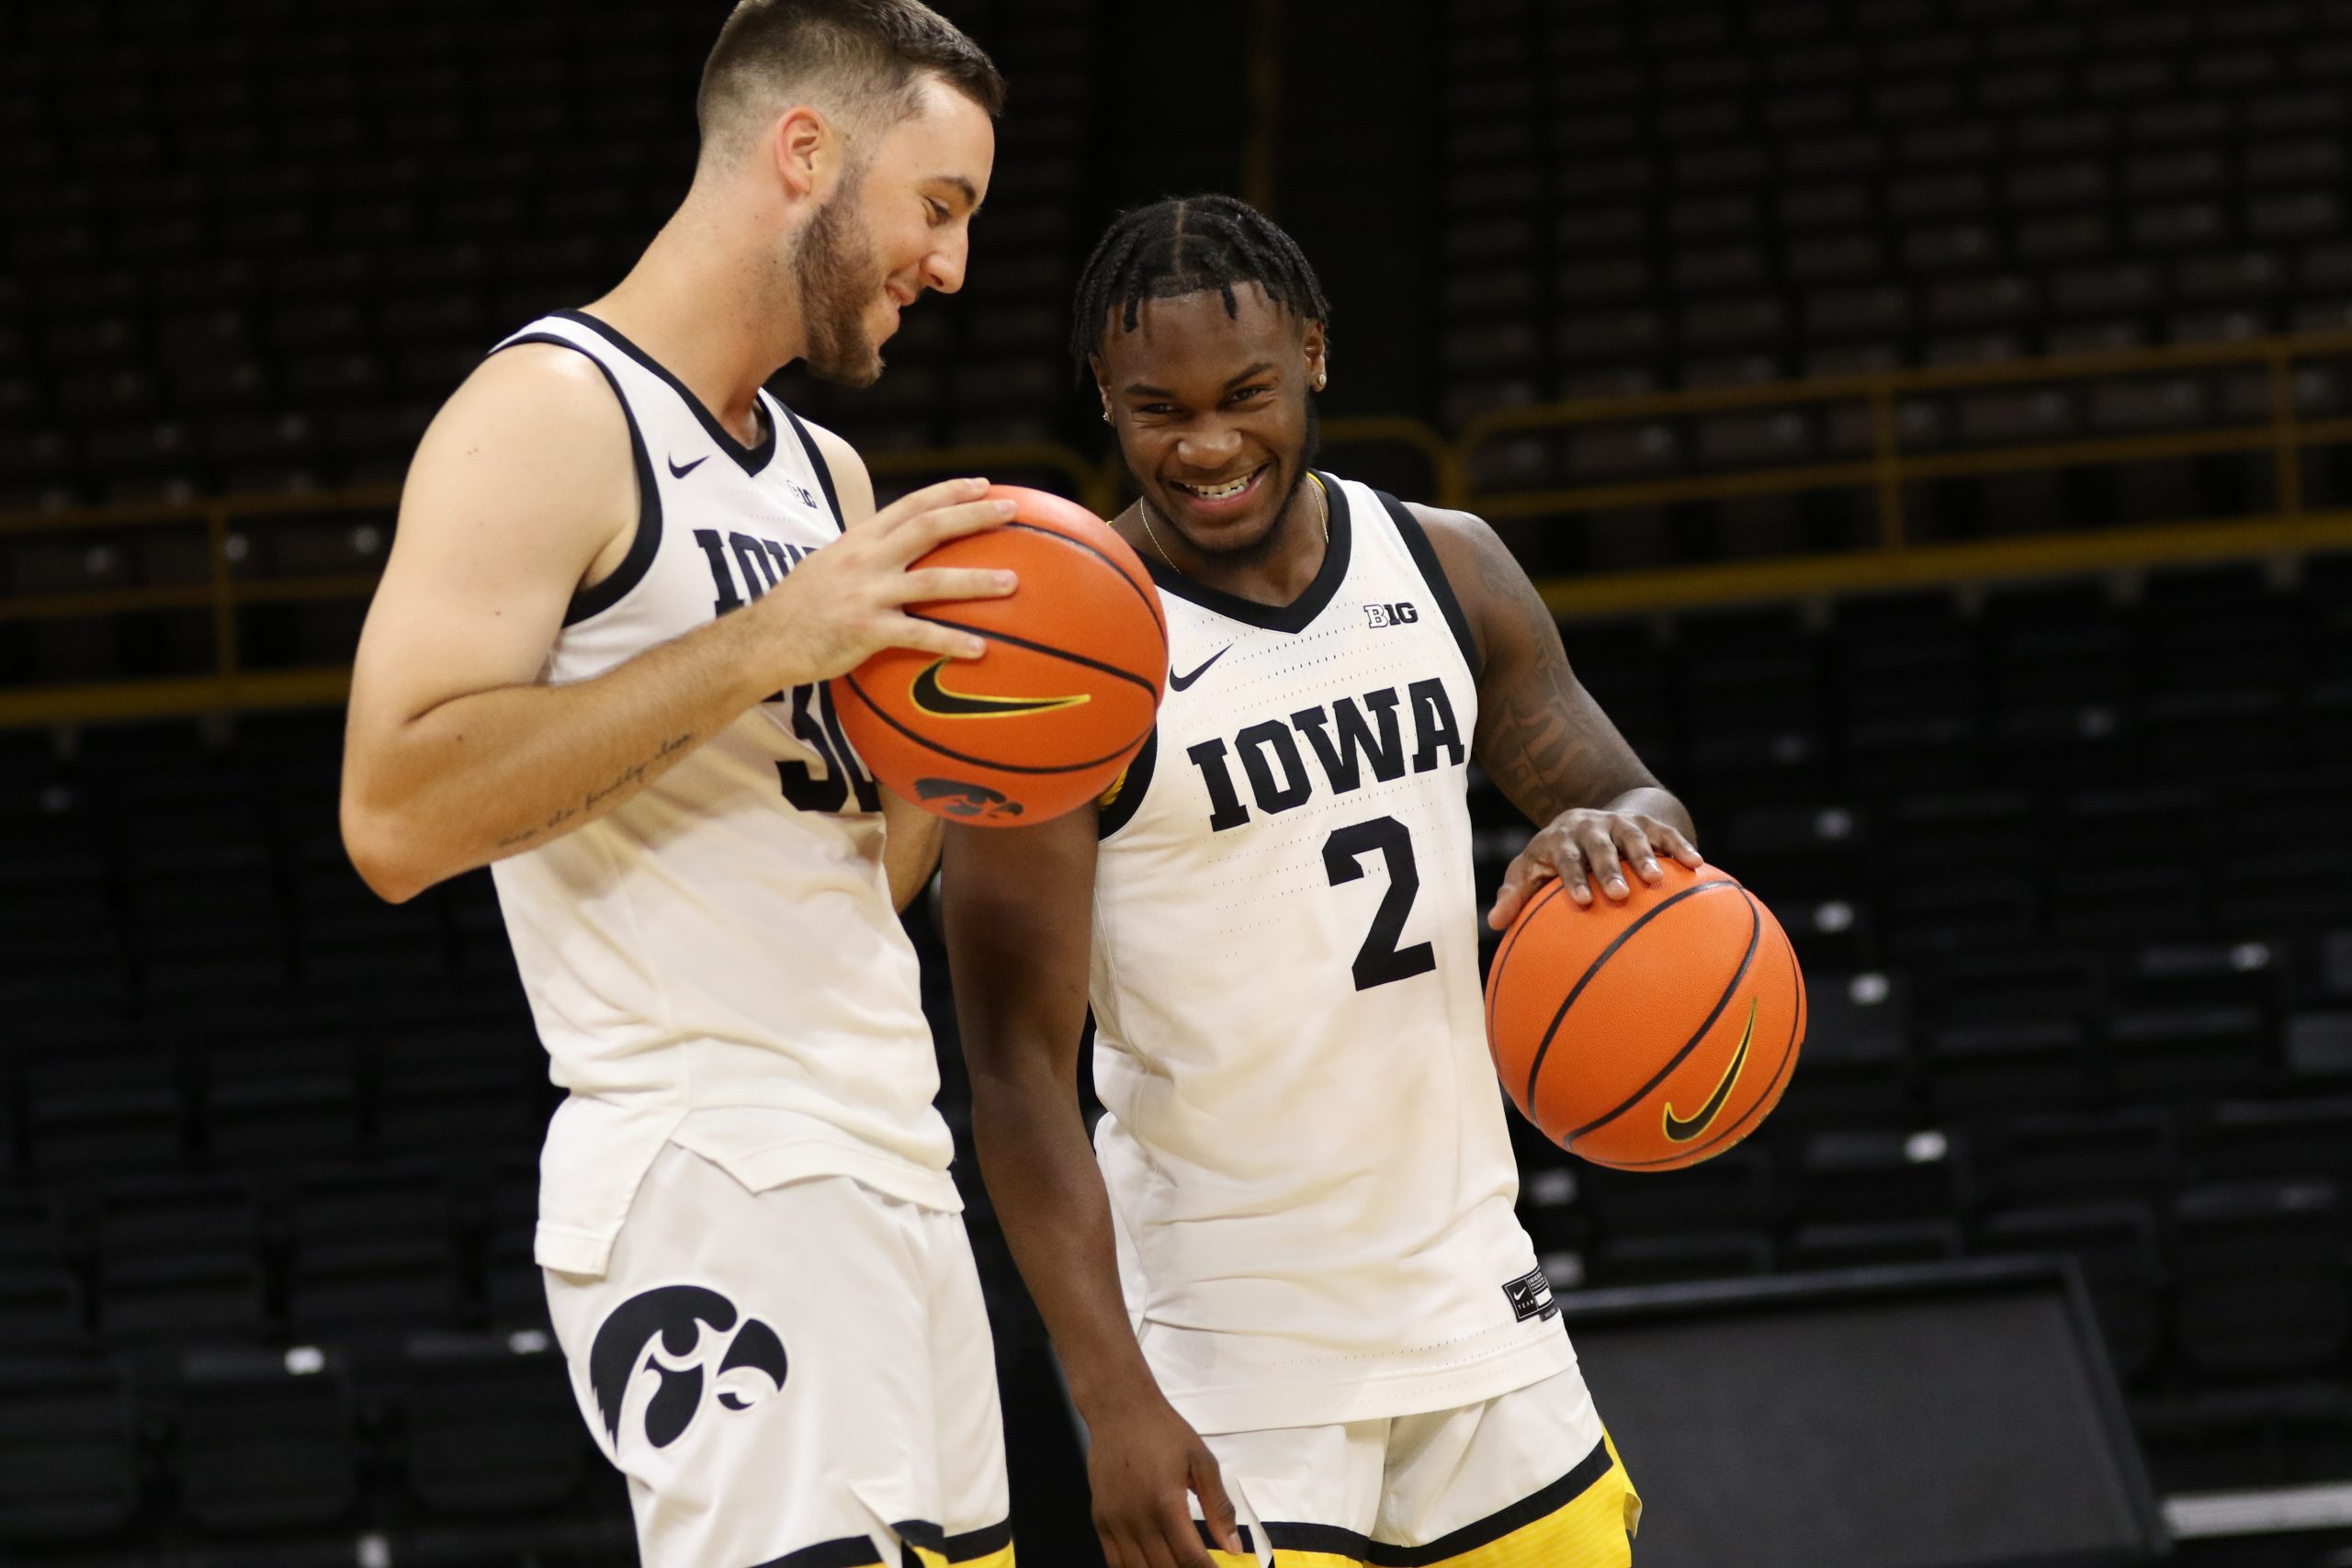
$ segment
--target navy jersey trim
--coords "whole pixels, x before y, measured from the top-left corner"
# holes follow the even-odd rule
[[[970,1531],[944,1536],[939,1549],[951,1565],[966,1562],[1001,1551],[1013,1543],[1010,1517],[995,1525]]]
[[[845,533],[847,525],[830,466],[806,424],[798,416],[778,400],[774,407],[785,416],[807,451],[821,491],[838,529]]]
[[[1144,556],[1144,562],[1159,589],[1225,616],[1263,629],[1293,634],[1304,630],[1328,607],[1348,572],[1351,546],[1349,507],[1340,480],[1329,475],[1317,473],[1329,504],[1329,536],[1320,570],[1298,597],[1286,605],[1267,605],[1197,582],[1154,556]]]
[[[1157,724],[1124,773],[1117,795],[1107,805],[1100,808],[1097,821],[1098,840],[1107,839],[1127,824],[1136,816],[1149,787],[1155,769],[1157,750]]]
[[[560,310],[549,313],[554,317],[574,322],[596,333],[669,386],[673,390],[720,449],[748,475],[759,475],[772,459],[776,447],[776,428],[772,418],[763,418],[763,432],[757,443],[748,446],[737,439],[691,390],[664,367],[610,324],[577,310]],[[765,414],[761,401],[755,395],[754,411]]]
[[[612,369],[577,343],[557,334],[533,332],[509,340],[502,348],[523,344],[548,344],[566,348],[588,359],[606,379],[619,403],[629,433],[639,504],[636,529],[628,553],[609,575],[571,595],[560,624],[568,628],[616,606],[646,577],[657,554],[662,533],[662,505],[650,455],[628,399]]]
[[[1385,492],[1375,492],[1390,515],[1408,552],[1430,588],[1474,678],[1483,673],[1481,658],[1460,602],[1454,592],[1425,526],[1402,502]]]

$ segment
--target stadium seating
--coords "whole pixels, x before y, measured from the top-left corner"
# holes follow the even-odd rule
[[[1710,852],[1776,907],[1806,963],[1813,1002],[1807,1052],[1781,1111],[1748,1145],[1687,1172],[1634,1176],[1576,1167],[1524,1137],[1525,1217],[1562,1289],[1993,1252],[2060,1251],[2078,1257],[2160,1464],[2196,1475],[2208,1432],[2296,1422],[2298,1390],[2343,1374],[2352,1346],[2352,1245],[2337,1194],[2352,1170],[2346,882],[2301,875],[2268,842],[2333,846],[2339,762],[2309,720],[2310,672],[2330,661],[2344,568],[2324,558],[2253,603],[2283,630],[2228,677],[2284,705],[2258,772],[2185,779],[2151,761],[2155,738],[2137,724],[2045,773],[2044,752],[1926,737],[1898,767],[1871,727],[1924,680],[1975,736],[2057,694],[2132,718],[2144,707],[2145,670],[2181,637],[2163,605],[2232,584],[2231,573],[2152,573],[2137,603],[2060,587],[1903,608],[1932,630],[1923,675],[1890,666],[1883,605],[1849,600],[1819,624],[1716,612],[1566,631],[1588,682],[1690,799]],[[119,979],[94,1017],[20,955],[0,968],[8,1032],[0,1124],[9,1179],[0,1208],[0,1325],[22,1352],[107,1372],[90,1409],[135,1399],[134,1446],[203,1420],[188,1357],[259,1355],[219,1388],[224,1409],[300,1394],[343,1458],[282,1512],[348,1530],[373,1509],[545,1520],[508,1482],[403,1468],[400,1447],[525,1371],[501,1346],[546,1326],[528,1243],[537,1133],[552,1094],[479,874],[394,909],[346,892],[328,798],[339,720],[324,713],[252,719],[208,733],[180,722],[87,730],[73,749],[16,743],[0,839],[40,849],[77,959]],[[970,1219],[1009,1356],[1027,1355],[1038,1333],[978,1187]],[[139,1518],[197,1530],[277,1508],[142,1482]],[[1724,767],[1723,732],[1756,715],[1805,728],[1813,761],[1792,774],[1766,743],[1756,763]],[[953,1127],[967,1124],[936,940],[918,911]],[[1481,880],[1491,886],[1523,831],[1483,785],[1476,797]],[[236,983],[199,985],[163,921],[198,923]],[[330,1355],[322,1381],[286,1380],[279,1357],[310,1344]],[[165,853],[175,834],[208,849],[220,892]],[[2064,630],[2064,649],[2017,666],[2021,639]],[[1724,650],[1753,636],[1769,651],[1746,671]],[[170,1476],[194,1450],[181,1436],[154,1451]]]

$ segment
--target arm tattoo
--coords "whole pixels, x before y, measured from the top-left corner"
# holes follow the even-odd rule
[[[1498,538],[1488,535],[1474,546],[1479,618],[1487,627],[1476,746],[1478,760],[1506,795],[1539,827],[1573,807],[1601,806],[1657,782],[1570,670],[1555,620],[1526,576]]]
[[[692,732],[684,732],[662,742],[652,757],[628,765],[609,785],[587,793],[579,806],[559,807],[539,826],[526,829],[497,840],[495,849],[508,850],[549,833],[584,810],[593,810],[624,788],[645,782],[650,770],[660,767],[689,745],[695,738]]]

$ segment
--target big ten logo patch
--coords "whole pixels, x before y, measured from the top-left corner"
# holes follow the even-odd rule
[[[1418,607],[1411,602],[1398,602],[1391,604],[1367,604],[1363,605],[1371,627],[1375,629],[1417,623],[1419,618]]]

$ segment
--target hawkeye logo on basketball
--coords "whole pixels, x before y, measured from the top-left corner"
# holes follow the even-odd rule
[[[1418,607],[1411,602],[1399,602],[1391,604],[1367,604],[1363,606],[1366,613],[1370,627],[1375,629],[1417,623],[1419,618]]]
[[[1464,766],[1467,753],[1462,728],[1441,679],[1411,682],[1401,695],[1395,687],[1380,689],[1246,727],[1229,739],[1215,739],[1188,747],[1186,754],[1199,771],[1213,807],[1208,826],[1216,832],[1240,826],[1251,819],[1232,767],[1236,760],[1258,810],[1269,816],[1295,809],[1315,797],[1318,784],[1330,795],[1345,795],[1365,787],[1368,764],[1372,781],[1384,783],[1445,766]],[[1404,734],[1408,718],[1412,731],[1409,750]],[[1313,753],[1317,771],[1310,772],[1305,756]]]

